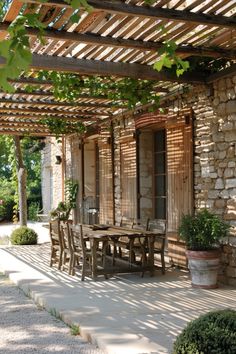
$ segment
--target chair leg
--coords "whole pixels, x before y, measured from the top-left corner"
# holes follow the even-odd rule
[[[85,277],[85,273],[86,263],[86,259],[83,259],[82,266],[82,270],[81,271],[82,275],[81,276],[81,280],[84,281]]]
[[[161,253],[161,258],[162,270],[162,274],[165,274],[165,264],[164,253]]]
[[[70,256],[68,268],[68,273],[69,275],[73,275],[74,267],[74,258],[72,254]]]
[[[62,266],[63,256],[63,252],[61,249],[59,252],[59,259],[58,266],[58,270],[61,270]]]

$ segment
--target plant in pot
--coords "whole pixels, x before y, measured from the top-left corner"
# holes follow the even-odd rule
[[[188,259],[188,265],[191,275],[193,287],[197,287],[209,289],[216,288],[217,286],[217,280],[220,256],[219,244],[221,239],[227,235],[230,227],[226,222],[216,215],[206,209],[202,209],[194,215],[183,215],[180,223],[179,230],[180,238],[185,241],[187,250],[186,255]]]
[[[69,179],[67,179],[65,183],[65,201],[62,201],[58,203],[57,207],[50,212],[51,219],[58,219],[63,221],[67,221],[69,219],[72,208],[73,210],[76,206],[76,200],[78,192],[78,183],[73,181]]]

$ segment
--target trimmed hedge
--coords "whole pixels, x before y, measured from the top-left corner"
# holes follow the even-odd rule
[[[37,244],[38,235],[37,234],[35,231],[25,226],[23,226],[18,228],[13,231],[10,237],[11,243],[14,245],[28,245]]]
[[[195,320],[190,322],[187,326],[177,338],[174,347],[173,354],[236,354],[236,311],[231,309],[227,309],[225,310],[213,311],[201,316]]]

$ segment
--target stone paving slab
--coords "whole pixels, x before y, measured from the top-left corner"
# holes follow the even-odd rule
[[[187,272],[168,270],[165,276],[160,271],[156,272],[155,276],[150,278],[147,273],[143,279],[137,274],[117,276],[106,280],[102,276],[96,281],[87,278],[83,283],[78,276],[73,277],[48,266],[49,262],[49,243],[33,246],[24,246],[6,247],[0,249],[0,270],[4,271],[7,275],[37,302],[49,310],[57,311],[66,323],[80,325],[82,337],[92,341],[109,354],[170,354],[176,336],[190,320],[210,310],[230,307],[236,309],[236,289],[225,287],[213,290],[194,289],[191,286]]]

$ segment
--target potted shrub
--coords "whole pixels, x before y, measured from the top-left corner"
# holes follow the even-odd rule
[[[226,236],[230,226],[218,216],[212,213],[208,209],[204,209],[193,215],[183,215],[182,219],[180,223],[179,232],[180,238],[185,241],[187,250],[186,255],[188,259],[188,264],[192,280],[192,285],[195,287],[199,287],[208,289],[217,287],[217,278],[219,265],[220,255],[219,245],[220,239]]]

